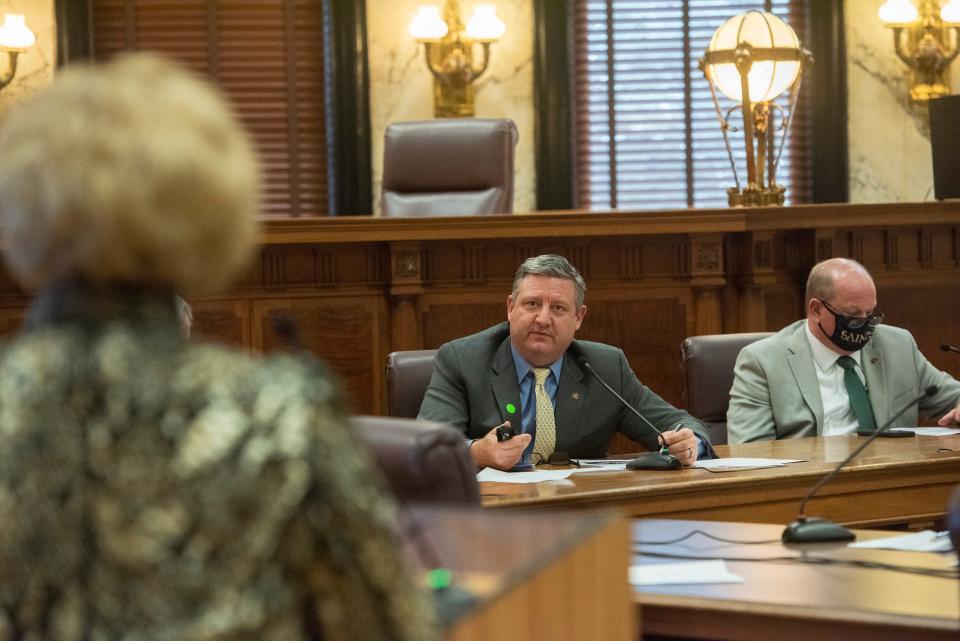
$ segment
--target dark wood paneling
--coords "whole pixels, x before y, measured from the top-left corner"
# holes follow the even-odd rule
[[[224,301],[206,301],[196,302],[191,305],[193,313],[193,324],[190,337],[214,340],[238,347],[251,346],[250,329],[250,305],[248,301],[238,300],[226,300]]]
[[[0,308],[0,335],[7,335],[16,333],[21,328],[26,312],[26,308]]]
[[[209,300],[193,301],[196,332],[256,350],[275,350],[281,344],[271,327],[271,318],[286,314],[297,323],[304,346],[329,362],[344,382],[357,412],[385,413],[385,355],[396,349],[431,348],[506,319],[506,301],[517,265],[526,257],[549,251],[566,255],[586,276],[588,315],[578,336],[620,346],[642,381],[671,402],[683,405],[679,347],[685,335],[778,329],[802,316],[805,275],[817,259],[847,255],[864,261],[878,282],[880,305],[891,323],[909,328],[932,363],[960,374],[960,363],[937,351],[940,342],[960,342],[953,303],[960,293],[960,203],[819,205],[773,208],[624,212],[539,212],[511,215],[391,219],[363,217],[278,219],[265,222],[259,257],[231,293]],[[0,334],[15,331],[30,298],[0,269]]]
[[[386,353],[383,328],[388,326],[384,300],[371,297],[325,297],[281,298],[257,300],[253,304],[253,334],[266,351],[296,347],[305,348],[326,362],[339,377],[348,397],[352,411],[356,413],[372,413],[379,409],[383,398],[382,376],[372,376],[384,367]],[[276,328],[276,322],[291,322],[295,330],[295,345],[290,345]]]
[[[423,323],[423,348],[434,349],[446,342],[484,329],[506,320],[506,293],[501,297],[493,295],[479,295],[474,298],[460,294],[444,302],[428,303],[422,315]]]

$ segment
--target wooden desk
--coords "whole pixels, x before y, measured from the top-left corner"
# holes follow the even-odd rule
[[[542,514],[491,513],[476,509],[418,505],[411,510],[416,527],[407,527],[407,543],[415,565],[447,567],[453,574],[453,587],[474,597],[446,631],[448,641],[488,641],[500,639],[539,641],[543,639],[632,641],[636,636],[636,616],[627,579],[630,534],[628,522],[610,511]]]
[[[938,578],[892,571],[839,565],[818,565],[789,562],[730,562],[726,563],[731,571],[745,578],[744,584],[668,586],[654,586],[636,591],[634,597],[643,621],[643,634],[730,641],[816,641],[866,639],[873,641],[956,641],[960,636],[960,597],[957,579]],[[848,549],[844,544],[819,544],[802,546],[725,544],[696,535],[679,546],[641,546],[644,550],[689,556],[764,559],[805,554],[834,559],[855,559],[915,567],[944,569],[956,559],[955,555]],[[783,527],[770,525],[651,520],[635,522],[634,540],[669,540],[699,527],[723,538],[743,540],[778,540]],[[886,536],[897,533],[858,532],[858,539]],[[663,562],[668,560],[643,557],[641,562]]]
[[[799,502],[822,476],[860,443],[857,436],[818,437],[716,447],[721,456],[797,459],[806,460],[785,467],[713,473],[700,469],[660,472],[616,472],[573,475],[566,481],[524,485],[481,483],[483,506],[490,508],[555,508],[615,507],[631,517],[681,518],[761,523],[787,523],[794,519]],[[807,513],[855,526],[879,526],[897,523],[927,523],[943,517],[951,491],[960,483],[960,437],[915,437],[911,439],[877,439],[807,505]]]

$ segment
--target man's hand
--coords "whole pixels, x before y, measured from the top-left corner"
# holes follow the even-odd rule
[[[696,462],[699,449],[699,441],[693,431],[688,428],[683,428],[677,431],[666,431],[661,434],[659,438],[660,443],[667,446],[671,455],[677,458],[685,466],[691,466]]]
[[[959,405],[938,420],[938,425],[942,426],[946,426],[953,425],[960,422],[960,405]]]
[[[525,449],[531,443],[531,434],[520,434],[504,441],[497,441],[496,429],[491,429],[483,438],[473,441],[469,451],[478,468],[489,467],[504,471],[510,470],[520,459]],[[506,422],[507,428],[510,422]]]

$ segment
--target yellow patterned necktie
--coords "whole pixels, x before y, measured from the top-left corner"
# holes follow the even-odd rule
[[[536,436],[534,446],[534,453],[533,462],[538,463],[546,462],[555,449],[556,435],[556,430],[553,405],[549,394],[545,388],[545,382],[551,370],[547,368],[534,368],[535,384],[536,412]]]

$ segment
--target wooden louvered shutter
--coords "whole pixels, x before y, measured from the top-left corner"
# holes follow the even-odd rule
[[[160,52],[179,60],[219,85],[232,102],[252,137],[260,157],[264,174],[263,215],[274,216],[325,215],[328,211],[327,149],[324,58],[324,25],[322,0],[91,0],[92,57],[102,61],[121,51],[147,50]]]
[[[671,0],[574,0],[574,61],[576,206],[582,208],[662,209],[692,207],[723,207],[727,205],[726,189],[735,182],[707,83],[696,66],[716,28],[728,18],[750,9],[765,9],[785,19],[806,43],[805,1],[799,0],[736,1],[692,0],[681,2]],[[804,90],[777,172],[777,181],[786,186],[788,204],[810,201],[809,110],[803,98],[810,89]],[[746,180],[742,136],[730,136],[741,180]],[[776,102],[786,105],[789,97],[783,96]]]

